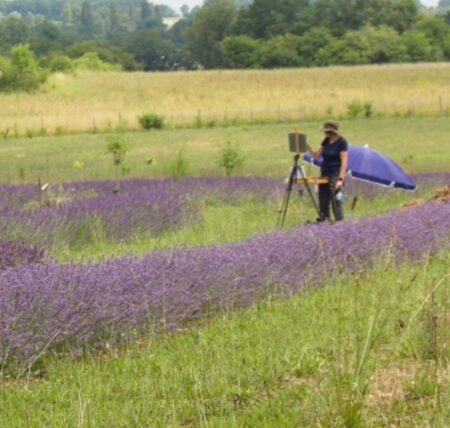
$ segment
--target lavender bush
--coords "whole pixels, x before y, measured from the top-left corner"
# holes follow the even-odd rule
[[[5,241],[0,243],[0,269],[1,271],[24,264],[28,265],[30,264],[42,262],[44,257],[44,251],[29,244],[18,241]]]
[[[449,246],[450,228],[450,204],[431,203],[407,211],[332,225],[322,224],[269,233],[252,238],[242,243],[152,253],[140,259],[129,257],[88,265],[46,263],[19,267],[0,272],[0,359],[6,367],[11,363],[32,364],[39,357],[48,353],[78,352],[87,346],[102,346],[106,341],[120,338],[127,334],[136,333],[150,326],[157,331],[182,327],[186,322],[222,308],[246,307],[268,293],[284,294],[294,292],[307,285],[320,284],[325,277],[340,269],[352,270],[366,268],[381,255],[389,254],[391,261],[418,260]]]
[[[156,235],[168,230],[172,230],[187,223],[201,219],[199,201],[212,196],[221,202],[232,203],[248,196],[264,200],[280,188],[277,182],[255,178],[235,178],[226,180],[217,178],[189,178],[179,183],[169,180],[131,180],[122,182],[119,193],[114,193],[115,182],[86,182],[67,184],[51,188],[46,194],[40,195],[36,186],[0,186],[0,214],[2,221],[0,228],[0,236],[18,236],[24,239],[33,239],[41,245],[51,246],[58,239],[70,245],[87,243],[102,237],[118,241],[126,241],[136,234],[149,233]]]

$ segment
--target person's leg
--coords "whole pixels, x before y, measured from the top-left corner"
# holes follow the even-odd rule
[[[343,207],[343,203],[342,201],[338,201],[335,197],[335,186],[338,179],[338,177],[332,177],[331,179],[330,188],[330,192],[332,199],[332,208],[335,219],[335,221],[340,221],[344,219]]]
[[[319,187],[319,208],[321,215],[321,219],[320,217],[319,221],[324,221],[329,219],[330,217],[330,207],[329,209],[331,197],[330,192],[330,188],[328,184],[320,184]]]

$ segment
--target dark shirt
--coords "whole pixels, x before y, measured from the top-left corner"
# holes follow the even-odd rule
[[[341,152],[348,152],[348,144],[345,138],[341,137],[334,143],[331,143],[327,137],[321,144],[323,149],[322,155],[323,157],[323,161],[321,169],[321,175],[324,177],[333,177],[338,176],[340,172],[341,162]]]

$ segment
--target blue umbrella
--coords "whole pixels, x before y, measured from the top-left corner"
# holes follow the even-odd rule
[[[348,146],[349,160],[347,173],[354,178],[370,182],[381,185],[409,190],[416,190],[416,185],[412,178],[404,172],[400,166],[391,159],[384,155],[366,146]],[[308,154],[304,154],[304,160],[318,166],[322,166],[323,158],[314,159]]]

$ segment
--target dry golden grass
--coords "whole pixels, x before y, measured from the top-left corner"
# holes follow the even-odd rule
[[[315,118],[327,116],[341,117],[346,113],[348,104],[355,100],[362,102],[373,102],[374,114],[389,115],[422,114],[430,115],[448,113],[450,109],[450,63],[435,64],[397,65],[274,70],[216,71],[155,73],[81,72],[74,75],[57,74],[51,77],[42,92],[31,94],[0,94],[0,132],[9,129],[11,133],[25,134],[27,130],[44,128],[49,133],[54,133],[57,127],[74,131],[117,126],[120,122],[129,128],[137,127],[137,116],[148,111],[164,115],[171,124],[193,123],[199,115],[205,120],[244,119],[266,119]]]

